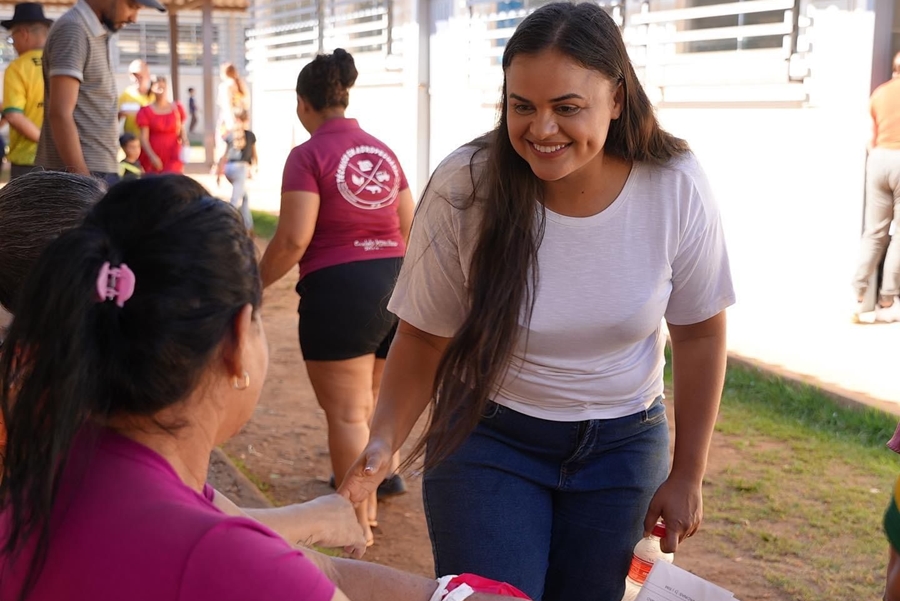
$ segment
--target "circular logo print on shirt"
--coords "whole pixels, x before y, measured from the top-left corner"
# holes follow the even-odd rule
[[[389,154],[380,148],[372,146],[359,146],[348,150],[343,154],[336,173],[337,188],[345,200],[359,208],[369,210],[379,209],[392,204],[398,196],[400,181],[400,171],[398,165]]]

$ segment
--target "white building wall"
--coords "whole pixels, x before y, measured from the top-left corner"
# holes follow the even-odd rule
[[[359,120],[361,127],[387,144],[397,155],[413,190],[419,190],[418,166],[420,146],[417,124],[420,108],[418,98],[418,25],[408,19],[394,24],[394,54],[389,57],[377,52],[353,53],[360,76],[350,94],[350,102],[346,115]],[[248,69],[253,94],[252,117],[254,131],[260,141],[260,177],[267,189],[278,191],[285,159],[290,150],[310,138],[296,117],[296,82],[299,72],[312,57],[306,59],[261,63],[251,60]],[[414,0],[405,0],[394,9],[397,15],[415,15]],[[325,51],[330,52],[340,44],[339,40],[326,39]]]
[[[847,317],[850,295],[849,281],[857,258],[863,203],[865,148],[870,129],[867,104],[872,74],[874,12],[853,6],[803,9],[811,26],[803,33],[811,51],[805,58],[809,72],[803,84],[794,84],[784,102],[727,101],[729,85],[707,91],[719,101],[703,102],[703,88],[678,91],[682,97],[693,94],[691,102],[662,104],[657,112],[664,127],[689,141],[708,173],[722,208],[739,301],[734,313],[782,315],[785,321],[772,319],[772,331],[741,325],[741,319],[733,319],[730,336],[746,349],[763,348],[797,315],[832,320]],[[472,59],[485,52],[483,32],[448,1],[431,1],[434,18],[430,25],[430,123],[426,146],[415,124],[423,109],[417,102],[416,52],[411,51],[416,37],[409,32],[401,69],[389,72],[378,60],[360,65],[361,79],[351,94],[350,116],[358,117],[363,126],[392,146],[400,157],[414,190],[420,193],[427,179],[419,173],[429,173],[452,149],[495,126],[501,79],[499,68]],[[294,83],[302,61],[275,72],[269,67],[254,72],[254,121],[265,143],[264,174],[277,189],[284,157],[291,147],[308,138],[294,115]],[[796,101],[798,88],[807,101]],[[416,28],[410,21],[401,27]],[[788,87],[786,65],[784,87]]]
[[[744,354],[774,363],[797,360],[795,353],[776,341],[793,336],[820,336],[816,323],[848,323],[852,301],[850,282],[857,261],[862,220],[866,146],[871,130],[868,108],[872,58],[874,17],[871,12],[832,10],[815,13],[813,49],[810,59],[809,104],[798,108],[746,108],[693,109],[663,108],[659,111],[661,121],[672,132],[688,139],[707,171],[721,205],[739,302],[730,313],[729,344]],[[830,348],[832,341],[822,339],[823,348]]]
[[[495,128],[502,85],[502,73],[500,69],[486,64],[482,61],[472,61],[471,56],[484,56],[482,33],[480,26],[464,17],[450,17],[435,24],[435,31],[431,38],[431,133],[429,163],[429,171],[433,170],[443,158],[459,146]]]
[[[804,305],[825,306],[839,314],[847,314],[850,278],[857,258],[863,203],[865,148],[870,129],[868,110],[872,59],[874,16],[871,11],[831,9],[810,12],[814,25],[807,31],[814,51],[807,56],[810,75],[804,85],[810,99],[805,103],[699,102],[663,105],[657,111],[663,127],[687,140],[701,160],[713,184],[722,208],[740,303],[736,310],[801,310]],[[494,126],[497,112],[488,99],[499,98],[500,72],[495,70],[496,88],[475,85],[477,78],[467,63],[458,60],[459,50],[472,33],[464,21],[439,23],[432,41],[432,72],[442,74],[432,82],[431,169],[453,148]],[[702,98],[702,92],[693,91],[694,98]],[[708,93],[723,96],[716,89]]]

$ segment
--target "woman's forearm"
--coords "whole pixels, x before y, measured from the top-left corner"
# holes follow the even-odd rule
[[[325,573],[352,601],[428,601],[438,586],[435,580],[415,575],[373,563],[339,558],[334,558],[330,570]]]
[[[299,247],[276,236],[268,246],[260,263],[259,269],[264,289],[277,281],[294,266],[298,264],[305,252],[305,247]]]
[[[318,525],[307,521],[294,519],[284,508],[247,508],[242,510],[247,516],[263,524],[278,534],[291,544],[296,544],[309,541],[311,545],[315,543],[312,531]],[[302,526],[309,526],[309,531],[305,530]]]
[[[60,114],[51,110],[48,116],[56,148],[63,163],[69,172],[85,175],[90,175],[84,156],[83,151],[74,118],[71,114]]]
[[[409,435],[416,422],[432,398],[435,375],[440,361],[449,339],[436,336],[423,332],[401,320],[386,362],[377,404],[372,424],[370,438],[380,438],[388,442],[394,451],[398,450]]]
[[[150,142],[149,137],[149,128],[143,127],[142,126],[141,131],[140,140],[143,153],[152,161],[157,156]]]
[[[705,472],[708,452],[722,394],[726,364],[725,312],[723,312],[708,320],[688,326],[669,326],[672,349],[674,396],[675,400],[675,447],[672,470],[672,475],[700,483]]]
[[[260,273],[264,289],[279,279],[301,260],[312,242],[315,234],[320,202],[319,193],[303,190],[282,191],[281,204],[276,232],[268,246],[260,263]]]
[[[284,508],[241,508],[219,491],[214,489],[213,504],[226,515],[250,518],[263,524],[293,545],[299,542],[306,542],[308,533],[302,526],[316,527],[317,525],[292,515]],[[313,539],[312,543],[318,542]]]

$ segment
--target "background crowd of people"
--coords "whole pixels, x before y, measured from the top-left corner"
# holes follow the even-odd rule
[[[189,133],[195,129],[199,111],[193,89],[189,89],[188,108],[178,101],[165,76],[151,73],[145,61],[137,59],[129,65],[130,85],[116,98],[115,85],[108,55],[110,35],[126,24],[134,21],[141,6],[166,10],[158,0],[143,0],[127,3],[98,0],[81,0],[55,23],[45,17],[41,3],[26,2],[15,5],[13,17],[0,23],[9,33],[9,40],[19,57],[5,69],[2,118],[10,127],[9,155],[10,180],[36,169],[64,170],[72,173],[91,174],[113,184],[121,178],[134,179],[144,174],[183,173],[190,156]],[[249,93],[234,64],[226,63],[221,68],[222,79],[217,96],[216,155],[211,163],[234,184],[233,204],[241,206],[248,228],[252,226],[244,181],[252,175],[251,166],[256,163],[255,138],[249,131]]]

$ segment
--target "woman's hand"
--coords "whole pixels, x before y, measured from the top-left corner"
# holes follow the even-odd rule
[[[282,508],[290,514],[300,535],[297,541],[308,546],[312,545],[329,548],[341,548],[350,556],[357,559],[361,558],[366,548],[366,536],[358,520],[352,504],[344,497],[337,494],[329,494],[304,503]]]
[[[352,505],[345,497],[335,494],[316,498],[308,502],[274,508],[239,508],[226,497],[217,491],[214,500],[215,506],[228,515],[248,517],[266,525],[292,545],[315,545],[332,548],[343,548],[345,552],[355,558],[361,558],[366,547],[366,536],[358,521]]]
[[[161,159],[155,154],[150,155],[150,161],[154,168],[161,171],[163,167],[163,163]]]
[[[661,517],[666,523],[667,536],[661,543],[662,550],[673,553],[679,543],[696,532],[702,520],[702,481],[723,387],[727,354],[725,342],[726,320],[724,311],[702,322],[688,325],[668,324],[672,353],[675,414],[675,441],[671,473],[652,498],[645,522],[645,532],[650,532],[657,518]]]
[[[666,523],[666,537],[660,541],[662,552],[674,553],[680,543],[697,532],[702,521],[702,483],[686,478],[681,478],[671,473],[668,479],[660,486],[651,501],[644,523],[645,534],[651,532],[655,524],[661,519]]]
[[[390,470],[393,451],[387,442],[378,438],[372,438],[363,452],[352,465],[338,490],[339,493],[350,499],[354,504],[359,503],[369,498],[371,494],[375,492],[378,486],[385,478]]]

